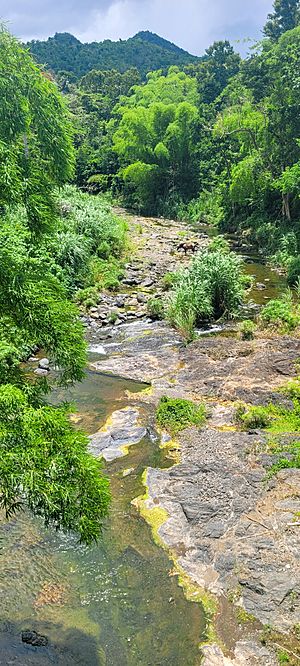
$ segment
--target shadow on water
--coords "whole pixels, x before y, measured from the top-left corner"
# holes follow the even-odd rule
[[[38,628],[39,635],[46,636],[50,634],[56,638],[45,646],[41,646],[37,647],[26,643],[22,641],[22,635],[23,627],[30,627],[30,631],[35,631],[35,623],[30,617],[27,622],[22,623],[22,626],[12,621],[8,621],[0,623],[0,666],[6,666],[13,664],[20,666],[51,666],[55,665],[74,666],[101,666],[105,664],[104,655],[100,653],[95,640],[85,634],[77,628],[73,628],[66,631],[62,625],[47,622],[43,626],[40,622]]]

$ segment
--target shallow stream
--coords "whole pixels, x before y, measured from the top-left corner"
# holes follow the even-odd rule
[[[200,662],[199,643],[204,636],[205,623],[201,607],[186,600],[176,576],[172,576],[172,565],[165,552],[154,543],[150,529],[131,504],[131,500],[144,492],[141,480],[142,471],[149,465],[162,467],[169,465],[154,436],[145,438],[141,444],[130,448],[128,456],[109,464],[108,471],[112,482],[113,502],[110,517],[106,524],[102,541],[99,545],[89,548],[79,545],[75,537],[54,533],[43,528],[39,521],[26,514],[8,523],[2,522],[0,529],[0,593],[1,599],[0,664],[36,665],[41,666],[53,664],[97,666],[194,666]],[[112,409],[123,407],[125,400],[125,390],[140,391],[145,385],[89,371],[83,384],[74,387],[69,395],[59,396],[75,400],[82,420],[79,424],[92,433],[99,429]],[[32,647],[21,642],[21,632],[26,629],[34,630],[48,637],[49,643],[47,647]]]
[[[141,478],[145,467],[164,467],[170,465],[154,435],[150,433],[141,443],[130,448],[127,456],[109,464],[107,470],[112,482],[113,503],[109,519],[105,526],[103,539],[99,545],[88,548],[78,544],[75,537],[55,533],[44,529],[40,522],[25,513],[8,523],[0,521],[0,583],[1,611],[0,634],[0,665],[45,666],[56,664],[67,666],[197,666],[200,662],[199,644],[205,635],[205,619],[201,606],[186,600],[176,576],[172,575],[172,565],[166,553],[154,543],[150,529],[131,502],[135,498],[144,493]],[[75,401],[80,416],[78,425],[90,433],[98,431],[109,415],[126,404],[125,391],[138,392],[146,387],[142,384],[95,372],[88,372],[84,381],[68,392],[62,392],[55,398]],[[285,286],[284,279],[265,266],[254,256],[249,256],[245,271],[254,276],[255,282],[250,297],[258,306],[278,295]],[[47,647],[32,647],[21,642],[21,632],[27,629],[45,635],[48,639]],[[92,361],[101,357],[101,349],[91,355]]]

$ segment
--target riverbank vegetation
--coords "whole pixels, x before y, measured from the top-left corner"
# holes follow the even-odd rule
[[[2,29],[0,33],[0,227],[0,334],[0,507],[8,517],[26,505],[48,525],[76,531],[82,541],[88,543],[100,536],[102,519],[106,515],[110,497],[108,481],[101,471],[101,463],[88,454],[88,439],[71,426],[65,407],[50,407],[45,401],[50,388],[46,370],[32,376],[19,364],[31,353],[40,349],[49,356],[51,364],[57,367],[57,382],[63,386],[83,377],[86,360],[84,337],[77,310],[68,297],[76,284],[78,268],[83,270],[87,252],[93,242],[99,247],[103,239],[102,232],[96,237],[96,215],[73,220],[73,227],[67,228],[59,214],[57,191],[72,177],[74,162],[71,124],[66,107],[55,85],[41,71],[15,39]],[[104,240],[116,247],[115,227]],[[94,223],[93,231],[88,227]]]
[[[180,431],[191,426],[201,426],[205,423],[206,417],[206,407],[202,404],[198,405],[186,399],[170,398],[164,396],[161,399],[156,412],[156,421],[159,427],[167,430],[172,435],[174,435]]]
[[[166,316],[169,320],[188,340],[192,339],[196,327],[209,322],[233,318],[237,313],[243,299],[245,291],[245,281],[242,272],[242,260],[235,254],[218,250],[212,251],[208,250],[197,255],[188,268],[179,273],[176,279],[175,284],[168,299]]]

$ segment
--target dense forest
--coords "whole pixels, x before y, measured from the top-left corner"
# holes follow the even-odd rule
[[[95,192],[109,190],[131,208],[145,214],[153,214],[219,225],[220,229],[245,235],[262,251],[273,258],[275,263],[286,268],[292,263],[291,281],[295,282],[299,273],[297,266],[300,239],[299,228],[300,147],[299,104],[299,57],[300,35],[298,1],[276,0],[273,13],[269,15],[261,40],[243,60],[227,41],[213,43],[200,60],[153,71],[143,80],[141,68],[131,67],[122,73],[120,60],[112,67],[108,57],[103,69],[93,69],[75,83],[62,73],[57,78],[72,113],[75,127],[76,163],[76,183]],[[158,39],[147,33],[147,49]],[[72,44],[64,50],[72,61]]]
[[[81,77],[92,69],[115,69],[122,73],[135,66],[143,77],[150,71],[161,68],[167,68],[171,65],[181,66],[198,60],[199,59],[168,41],[149,31],[138,32],[134,37],[127,40],[120,40],[116,42],[109,40],[84,44],[72,35],[67,33],[59,33],[45,41],[33,40],[26,45],[39,63],[48,67],[53,73],[68,72],[69,77]]]

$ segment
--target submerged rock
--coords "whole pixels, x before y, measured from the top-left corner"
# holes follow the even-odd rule
[[[27,630],[22,632],[21,636],[22,642],[35,647],[44,647],[48,645],[48,639],[46,636],[39,634],[38,633],[34,631]]]
[[[104,427],[97,433],[91,436],[90,441],[89,449],[92,454],[97,457],[102,456],[107,462],[125,456],[127,447],[137,444],[145,437],[147,431],[145,427],[139,425],[139,410],[131,407],[115,411],[108,420]]]

